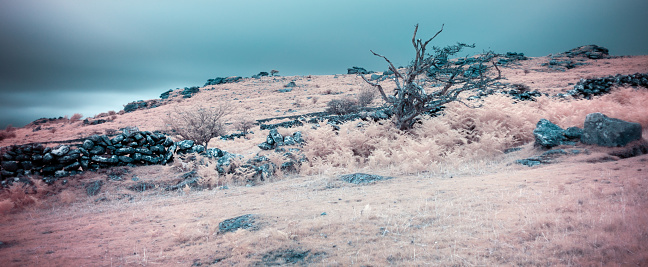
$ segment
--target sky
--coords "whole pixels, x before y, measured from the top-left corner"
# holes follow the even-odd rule
[[[0,0],[0,130],[10,124],[18,128],[36,119],[82,114],[87,117],[112,110],[120,111],[127,102],[158,98],[165,90],[193,86],[202,86],[210,77],[249,76],[276,68],[282,76],[341,74],[349,67],[360,66],[370,70],[381,71],[388,69],[384,61],[370,53],[371,49],[390,58],[397,65],[407,65],[413,56],[411,41],[414,25],[419,24],[419,35],[422,39],[431,37],[445,24],[443,31],[431,44],[439,47],[460,42],[477,44],[470,54],[490,49],[498,53],[521,52],[528,56],[544,56],[565,51],[582,45],[595,44],[608,48],[613,55],[648,55],[648,0],[549,0],[537,1],[515,0],[392,1],[336,0],[319,1],[297,0],[254,1],[248,0],[213,1],[195,0],[178,1],[162,0]]]

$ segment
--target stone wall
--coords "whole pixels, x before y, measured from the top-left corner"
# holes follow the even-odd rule
[[[45,177],[45,182],[51,182],[58,178],[76,174],[84,171],[115,166],[165,164],[171,159],[176,149],[176,145],[171,138],[161,133],[154,133],[147,131],[134,131],[119,134],[111,138],[105,135],[94,135],[84,140],[82,144],[61,145],[54,147],[46,147],[40,144],[13,145],[0,149],[0,181],[6,185],[6,180],[16,176],[37,174]]]

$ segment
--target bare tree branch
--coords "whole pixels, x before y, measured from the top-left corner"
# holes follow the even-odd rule
[[[387,57],[370,50],[374,55],[383,58],[389,65],[389,70],[394,73],[393,81],[396,87],[394,97],[387,96],[378,81],[372,82],[361,76],[363,80],[378,90],[383,98],[391,105],[394,116],[394,122],[399,129],[404,130],[411,129],[419,116],[433,110],[437,110],[445,104],[457,101],[467,105],[460,97],[463,92],[483,89],[497,79],[501,79],[501,72],[494,62],[492,62],[498,73],[498,77],[494,79],[486,76],[488,68],[486,64],[495,56],[490,52],[471,58],[461,58],[452,62],[449,57],[458,54],[464,47],[472,48],[476,46],[462,43],[441,48],[433,47],[434,51],[431,55],[426,54],[427,45],[443,31],[443,27],[433,36],[424,42],[416,38],[418,30],[418,24],[416,24],[412,38],[412,44],[415,49],[415,57],[410,65],[406,69],[404,76]],[[435,90],[427,90],[423,87],[430,84],[441,88]],[[425,74],[426,76],[422,81],[417,83],[417,78]]]

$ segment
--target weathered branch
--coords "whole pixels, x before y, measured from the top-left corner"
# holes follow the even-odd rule
[[[374,86],[375,87],[378,89],[384,101],[389,102],[387,103],[391,102],[390,100],[385,93],[381,85],[377,83],[373,83],[366,79],[363,75],[359,74],[358,74],[364,81],[370,85]]]

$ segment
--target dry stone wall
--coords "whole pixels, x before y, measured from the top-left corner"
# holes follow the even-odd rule
[[[54,147],[46,147],[42,144],[36,144],[16,145],[5,147],[0,150],[0,180],[4,186],[8,179],[22,175],[40,175],[44,177],[46,182],[52,182],[58,178],[76,174],[84,171],[115,166],[165,164],[172,158],[177,146],[171,138],[162,133],[145,131],[133,131],[119,134],[113,137],[109,137],[105,135],[94,135],[84,140],[82,144],[61,145]]]

